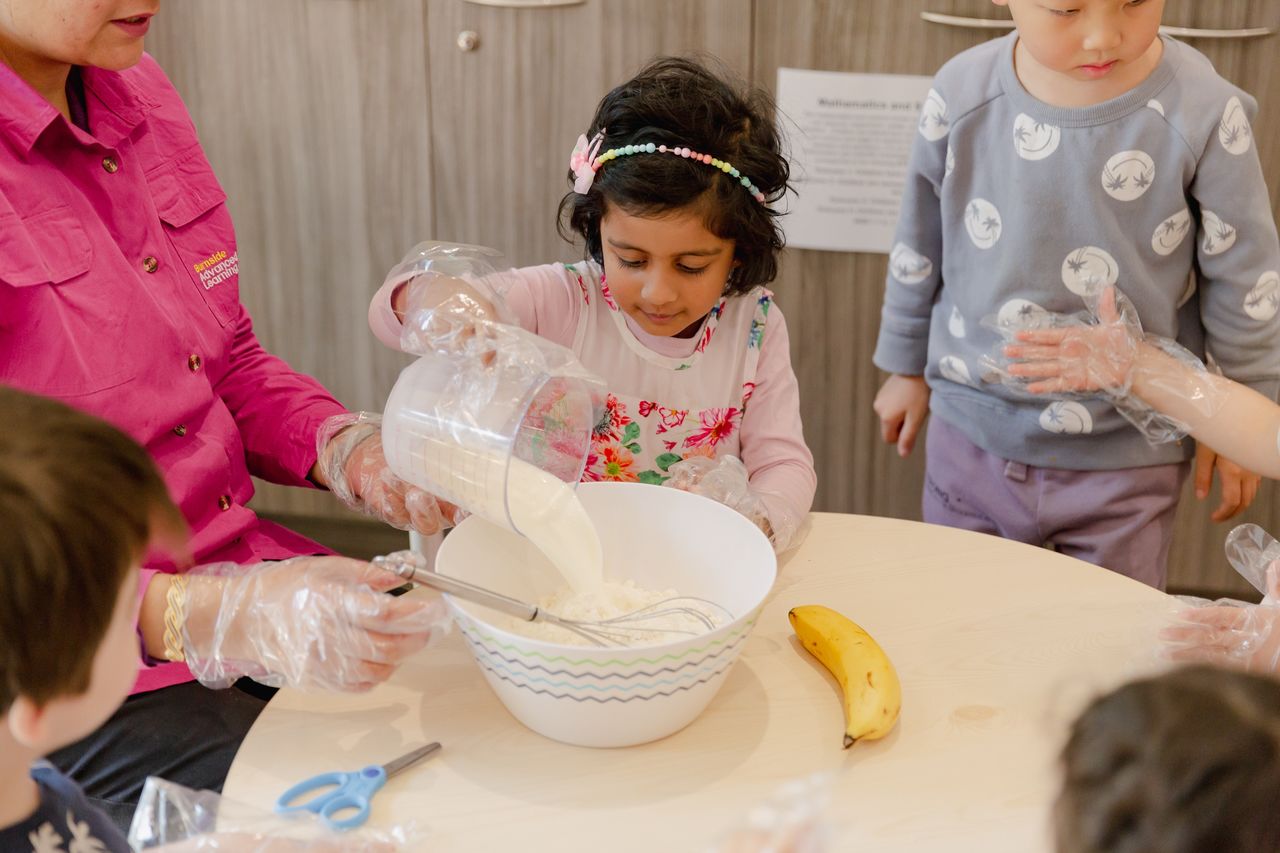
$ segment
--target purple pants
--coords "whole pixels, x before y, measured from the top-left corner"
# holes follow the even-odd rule
[[[1062,553],[1107,568],[1159,589],[1165,588],[1167,562],[1182,485],[1189,472],[1190,462],[1104,471],[1077,471],[1036,467],[1002,459],[974,445],[956,428],[934,416],[928,425],[923,515],[926,522],[990,534],[1038,546],[1049,544]]]

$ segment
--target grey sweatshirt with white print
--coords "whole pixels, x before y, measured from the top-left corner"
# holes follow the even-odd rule
[[[1147,80],[1118,98],[1087,108],[1057,108],[1035,99],[1020,85],[1012,64],[1016,33],[960,53],[938,72],[921,116],[890,264],[875,364],[891,374],[924,375],[932,391],[930,410],[990,453],[1025,464],[1073,470],[1109,470],[1181,461],[1191,454],[1190,442],[1152,447],[1103,398],[1051,402],[989,381],[979,360],[996,349],[1000,337],[983,319],[1007,323],[1045,311],[1071,313],[1082,310],[1081,294],[1100,283],[1114,283],[1133,300],[1147,332],[1174,338],[1200,356],[1208,350],[1226,375],[1274,399],[1280,382],[1280,246],[1250,122],[1257,110],[1254,99],[1219,76],[1201,52],[1165,37],[1163,59]]]

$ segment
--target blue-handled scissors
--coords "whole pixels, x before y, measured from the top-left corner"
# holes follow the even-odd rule
[[[347,830],[361,825],[368,819],[371,796],[382,788],[389,778],[440,750],[442,744],[434,742],[410,752],[384,765],[369,765],[356,772],[333,772],[318,774],[291,787],[278,797],[276,808],[277,813],[287,813],[305,810],[318,814],[332,829]],[[328,786],[334,788],[302,802],[294,802],[304,795]],[[355,809],[355,814],[338,818],[337,812]]]

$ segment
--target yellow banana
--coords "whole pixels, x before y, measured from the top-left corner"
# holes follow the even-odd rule
[[[881,647],[866,631],[840,613],[821,605],[806,605],[791,609],[787,616],[799,640],[836,678],[842,690],[846,724],[843,744],[846,749],[859,740],[871,740],[883,737],[894,728],[901,708],[901,685],[894,667]]]

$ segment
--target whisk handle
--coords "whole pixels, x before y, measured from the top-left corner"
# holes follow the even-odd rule
[[[391,570],[409,580],[493,609],[526,621],[532,621],[537,617],[539,609],[535,606],[476,585],[445,575],[423,569],[406,562],[402,562]]]

